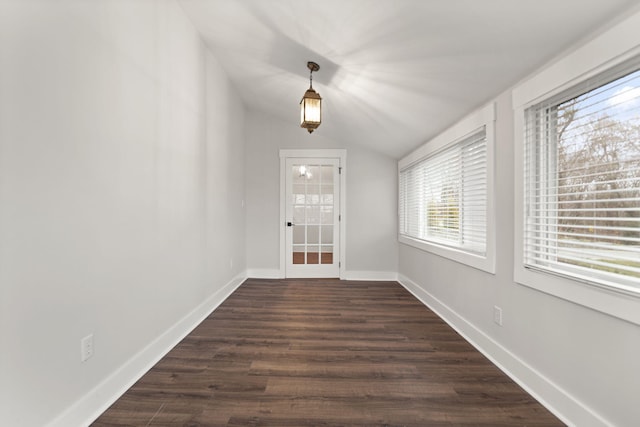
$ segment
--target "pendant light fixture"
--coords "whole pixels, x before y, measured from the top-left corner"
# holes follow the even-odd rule
[[[322,99],[318,93],[312,88],[312,73],[321,69],[317,63],[309,61],[307,65],[310,71],[310,88],[305,93],[300,103],[301,127],[307,129],[310,134],[321,124],[321,103]]]

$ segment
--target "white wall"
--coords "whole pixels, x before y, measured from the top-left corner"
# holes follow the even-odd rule
[[[241,104],[215,59],[209,54],[179,7],[169,0],[112,2],[15,0],[0,3],[0,425],[40,426],[49,422],[72,426],[73,412],[84,416],[109,400],[212,307],[237,284],[246,266],[255,271],[273,271],[279,269],[279,148],[347,148],[347,271],[354,274],[400,272],[403,282],[548,403],[579,426],[605,421],[618,425],[633,425],[640,417],[635,397],[640,395],[640,327],[513,283],[513,117],[510,92],[497,98],[497,272],[493,275],[396,243],[396,160],[366,149],[356,142],[325,139],[321,128],[311,136],[297,126],[252,111],[245,116]],[[96,354],[86,362],[80,363],[79,339],[93,332]],[[491,321],[494,304],[503,307],[504,327],[499,327]]]
[[[611,424],[622,426],[636,425],[640,417],[640,406],[635,402],[640,394],[640,369],[637,361],[640,350],[640,327],[515,283],[513,279],[514,247],[514,182],[513,112],[510,91],[497,97],[496,146],[496,187],[497,259],[495,276],[405,245],[399,245],[399,272],[402,283],[436,310],[469,339],[475,342],[496,362],[514,375],[536,396],[555,410],[565,421],[578,426]],[[493,305],[503,309],[503,328],[493,322]]]
[[[247,262],[249,273],[258,276],[275,276],[279,273],[280,179],[279,149],[292,149],[343,148],[347,150],[347,163],[345,167],[347,200],[345,214],[347,223],[346,248],[346,276],[353,279],[367,277],[378,278],[394,276],[397,269],[397,201],[397,167],[395,159],[364,148],[355,141],[338,141],[327,138],[322,133],[322,126],[311,135],[293,123],[286,123],[276,118],[259,112],[249,111],[247,115],[246,175],[247,229]]]
[[[0,333],[0,425],[41,426],[58,417],[57,425],[80,424],[144,369],[238,283],[245,271],[244,198],[244,109],[215,59],[209,54],[191,24],[174,1],[31,1],[0,2]],[[84,364],[80,360],[80,339],[93,332],[96,354]]]

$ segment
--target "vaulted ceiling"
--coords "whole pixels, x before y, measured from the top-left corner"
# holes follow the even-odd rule
[[[247,107],[273,115],[294,125],[299,125],[299,101],[309,84],[308,60],[316,61],[322,69],[313,75],[314,87],[323,97],[323,124],[311,135],[300,129],[301,137],[311,138],[319,132],[340,141],[361,144],[394,157],[401,157],[516,83],[534,70],[607,24],[638,8],[638,0],[272,0],[180,0],[181,5],[234,83]]]

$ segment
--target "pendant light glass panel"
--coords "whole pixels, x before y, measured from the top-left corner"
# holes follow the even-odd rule
[[[310,133],[320,125],[321,121],[321,98],[319,94],[310,88],[305,94],[300,103],[301,111],[301,127],[306,128]]]

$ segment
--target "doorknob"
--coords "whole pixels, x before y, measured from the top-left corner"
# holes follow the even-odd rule
[[[296,225],[291,222],[287,222],[286,226],[287,225],[289,227],[293,226]]]

